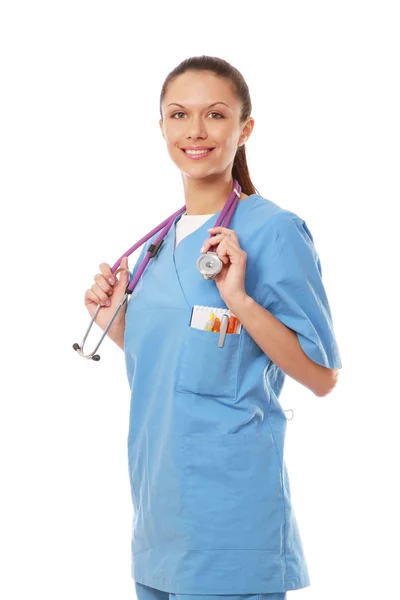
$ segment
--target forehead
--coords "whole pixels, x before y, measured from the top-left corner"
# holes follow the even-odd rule
[[[163,102],[164,108],[170,103],[175,102],[189,108],[201,107],[219,101],[225,102],[233,111],[237,108],[239,103],[233,91],[232,86],[229,81],[217,76],[212,73],[203,71],[201,72],[187,72],[177,77],[169,83]]]

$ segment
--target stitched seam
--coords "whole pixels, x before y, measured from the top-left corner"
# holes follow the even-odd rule
[[[300,219],[293,218],[286,226],[283,230],[279,232],[277,239],[275,241],[275,245],[279,241],[282,236],[289,228],[292,224],[297,222]],[[276,256],[274,256],[274,260],[279,258],[279,257],[281,250],[280,250],[278,255]]]
[[[277,244],[281,237],[290,226],[300,220],[299,219],[298,217],[292,219],[288,222],[283,230],[279,232],[278,236],[275,241],[274,244],[274,249],[277,245]],[[278,253],[277,255],[273,255],[273,260],[277,260],[279,258],[282,248],[281,248]],[[256,301],[263,306],[262,302],[261,297],[256,297]]]
[[[243,324],[241,327],[239,344],[238,349],[236,361],[236,380],[235,393],[234,397],[236,401],[237,398],[238,391],[239,377],[240,359],[242,355],[243,337],[244,339],[243,330]]]
[[[286,508],[285,496],[283,488],[284,486],[283,474],[283,456],[281,456],[279,452],[278,445],[276,442],[275,437],[271,423],[269,418],[269,414],[271,407],[271,402],[269,405],[266,417],[269,425],[271,434],[274,440],[276,450],[278,454],[279,458],[279,464],[282,465],[279,470],[281,479],[282,486],[283,500],[283,515],[284,527],[283,531],[284,541],[284,550],[285,568],[285,572],[289,571],[288,570],[287,559],[287,531]]]

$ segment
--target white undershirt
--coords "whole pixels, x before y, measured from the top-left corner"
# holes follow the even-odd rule
[[[216,213],[205,215],[187,215],[186,211],[182,216],[177,222],[175,226],[176,237],[175,250],[177,246],[181,240],[204,224],[211,217]]]

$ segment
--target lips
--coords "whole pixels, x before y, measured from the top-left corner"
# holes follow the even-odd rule
[[[188,152],[195,152],[193,153],[199,152],[210,151],[214,149],[215,148],[209,147],[211,148],[194,149],[187,148],[189,149],[182,148],[183,151]]]
[[[184,152],[186,157],[190,159],[199,160],[201,159],[209,156],[215,148],[211,148],[207,151],[191,152],[186,152],[185,149],[181,148],[182,152]]]

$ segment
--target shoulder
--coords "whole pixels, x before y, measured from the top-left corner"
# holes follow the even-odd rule
[[[259,195],[255,195],[251,208],[248,221],[248,233],[254,243],[260,242],[266,244],[270,247],[274,246],[276,242],[284,240],[296,239],[299,234],[313,243],[313,237],[304,219],[293,211],[285,208]]]

